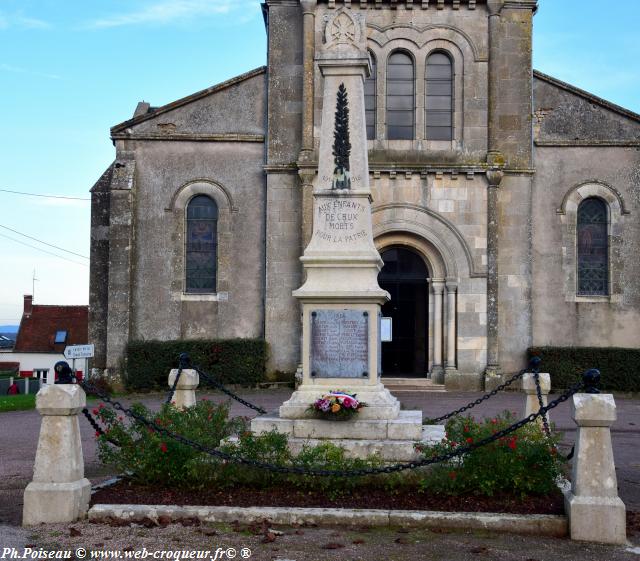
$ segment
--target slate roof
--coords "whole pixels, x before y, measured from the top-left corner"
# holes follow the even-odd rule
[[[63,353],[65,345],[88,344],[88,306],[33,305],[31,313],[23,313],[13,352],[46,352]],[[64,343],[54,343],[56,331],[67,331],[67,337]]]

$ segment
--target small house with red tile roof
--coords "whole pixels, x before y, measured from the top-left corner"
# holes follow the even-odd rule
[[[20,376],[30,376],[35,375],[35,371],[53,371],[53,367],[56,362],[64,359],[64,351],[67,346],[87,344],[88,340],[88,306],[40,305],[33,305],[33,295],[25,295],[23,313],[16,339],[15,346],[12,353],[3,353],[3,360],[9,360],[19,363]]]

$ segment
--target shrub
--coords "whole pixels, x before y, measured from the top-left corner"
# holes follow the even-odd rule
[[[127,348],[126,359],[125,386],[130,390],[166,389],[169,370],[177,367],[179,354],[185,352],[190,355],[192,363],[222,382],[254,386],[265,379],[265,368],[267,349],[265,340],[260,339],[232,339],[228,340],[152,341],[138,341],[130,342]]]
[[[140,484],[164,487],[171,486],[186,488],[225,488],[239,486],[266,488],[283,485],[304,490],[321,490],[333,499],[344,495],[357,486],[371,483],[372,478],[347,477],[317,477],[275,472],[232,461],[226,461],[166,437],[137,423],[129,423],[113,411],[101,405],[92,411],[106,427],[105,435],[95,434],[98,441],[98,454],[101,461],[114,467],[120,472],[130,474],[131,479]],[[175,409],[172,405],[164,405],[159,413],[155,416],[141,404],[131,406],[137,413],[172,431],[210,448],[217,448],[232,456],[283,466],[300,466],[308,469],[351,470],[382,465],[378,458],[360,459],[347,458],[343,448],[330,443],[313,446],[305,445],[298,455],[292,455],[289,450],[287,436],[276,431],[257,435],[246,430],[246,419],[228,420],[228,405],[215,405],[208,401],[200,401],[196,406],[183,412]],[[395,485],[398,478],[389,477],[388,487]],[[114,447],[107,439],[112,439],[120,445]],[[237,439],[223,440],[237,434]]]
[[[421,490],[455,495],[464,494],[484,495],[513,494],[524,497],[528,495],[547,495],[556,489],[556,479],[561,473],[562,461],[557,454],[558,436],[547,438],[537,423],[530,423],[507,436],[448,462],[435,465],[427,471],[421,483]],[[517,419],[508,411],[499,416],[478,422],[471,416],[453,418],[446,424],[446,439],[437,445],[422,449],[425,458],[448,453],[456,448],[480,441],[513,424]]]
[[[602,375],[600,388],[607,391],[613,391],[636,392],[640,391],[640,378],[637,374],[640,370],[640,349],[620,348],[566,347],[533,347],[528,350],[528,356],[540,356],[542,360],[542,372],[550,372],[552,387],[556,389],[566,389],[579,380],[582,373],[591,368],[596,368],[600,370]]]
[[[147,485],[197,487],[202,485],[201,473],[208,468],[208,456],[187,445],[180,443],[136,422],[128,423],[113,410],[100,404],[92,413],[105,425],[105,435],[96,434],[99,460],[115,467],[121,473],[129,473],[136,482]],[[222,440],[245,428],[244,419],[228,420],[228,404],[217,405],[202,399],[197,405],[184,411],[177,410],[172,404],[164,404],[158,414],[154,414],[141,404],[134,404],[131,408],[138,414],[169,430],[208,447],[217,448]],[[108,442],[108,438],[118,443],[117,447]]]

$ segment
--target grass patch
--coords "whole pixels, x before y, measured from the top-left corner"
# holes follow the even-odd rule
[[[36,396],[33,394],[26,395],[22,393],[17,395],[12,395],[0,396],[0,413],[4,412],[13,411],[27,410],[35,408],[35,400]]]

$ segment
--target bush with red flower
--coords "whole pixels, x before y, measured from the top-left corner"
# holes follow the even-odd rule
[[[495,495],[506,494],[524,497],[530,495],[547,495],[556,491],[556,478],[562,474],[564,460],[556,453],[560,435],[555,433],[547,439],[539,424],[534,422],[528,424],[514,432],[482,447],[444,463],[436,464],[426,471],[420,487],[425,491],[452,494]],[[519,420],[510,412],[506,411],[501,415],[476,421],[472,416],[452,418],[447,424],[445,439],[437,445],[430,447],[422,447],[420,451],[427,458],[445,454],[455,449],[472,445],[492,436]]]
[[[101,461],[114,467],[120,473],[130,474],[131,478],[141,484],[194,486],[202,485],[202,467],[211,463],[209,456],[179,442],[170,437],[144,425],[126,420],[115,411],[101,404],[92,411],[104,428],[105,435],[96,434],[98,445],[98,455]],[[204,400],[182,412],[171,405],[163,405],[159,412],[152,412],[140,403],[130,406],[134,411],[163,428],[211,448],[217,448],[223,439],[246,429],[245,418],[228,419],[228,404],[216,404]],[[114,446],[109,440],[116,442],[121,446]]]

